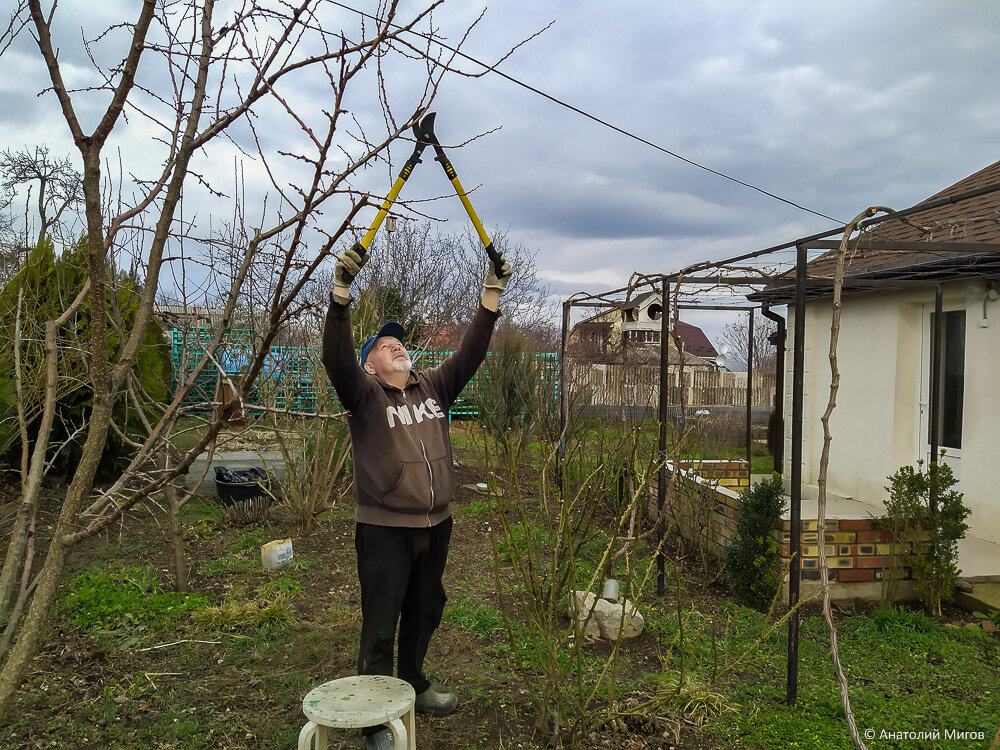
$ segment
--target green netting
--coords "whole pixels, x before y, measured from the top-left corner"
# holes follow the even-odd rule
[[[314,347],[278,347],[271,348],[251,394],[251,402],[299,412],[315,412],[319,402],[326,411],[341,409],[321,363],[321,349]],[[185,406],[207,405],[217,396],[220,380],[220,368],[235,380],[258,352],[256,335],[245,329],[231,329],[226,334],[213,362],[202,370],[184,401]],[[203,328],[174,329],[171,333],[172,353],[172,384],[174,393],[193,373],[215,335],[213,329]],[[482,394],[482,377],[488,377],[491,354],[460,394],[451,411],[453,418],[476,418]],[[553,403],[558,397],[558,357],[552,353],[536,353],[535,357],[546,383],[551,385]],[[441,364],[453,351],[425,351],[420,353],[414,365],[419,369],[427,369]]]

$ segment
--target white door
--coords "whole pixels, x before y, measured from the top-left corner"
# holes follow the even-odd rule
[[[962,435],[964,419],[964,389],[966,328],[966,310],[946,307],[943,311],[941,366],[939,389],[938,446],[945,451],[943,461],[951,468],[957,480],[961,478]],[[922,317],[922,339],[920,369],[921,384],[919,458],[923,460],[925,468],[930,463],[930,393],[934,315],[933,305],[926,305]]]

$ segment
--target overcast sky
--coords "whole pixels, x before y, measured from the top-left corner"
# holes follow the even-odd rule
[[[910,0],[904,2],[723,2],[550,0],[492,2],[462,50],[487,62],[551,23],[549,29],[523,46],[499,67],[504,73],[680,155],[844,222],[873,203],[904,208],[1000,158],[1000,4],[994,0]],[[440,139],[455,144],[492,130],[451,155],[485,225],[504,227],[512,240],[537,251],[537,270],[558,296],[622,287],[633,272],[668,273],[700,260],[716,260],[835,227],[835,223],[699,169],[605,127],[492,73],[480,78],[446,77],[434,106]],[[35,98],[48,79],[24,38],[3,59],[0,80],[0,149],[46,142],[56,154],[74,151],[50,96]],[[436,11],[433,21],[452,42],[483,9],[482,1],[452,0]],[[407,197],[439,195],[448,187],[437,165],[427,159],[405,188]],[[60,11],[77,15],[67,27],[110,19],[132,4],[60,3]],[[455,200],[428,209],[458,230],[465,216]],[[402,70],[388,81],[397,105],[404,110],[410,76]],[[394,170],[407,157],[412,144],[401,142],[393,148]],[[144,136],[138,124],[120,138],[140,148]],[[702,319],[711,338],[720,324],[717,316]],[[346,0],[351,6],[373,12],[374,1]]]

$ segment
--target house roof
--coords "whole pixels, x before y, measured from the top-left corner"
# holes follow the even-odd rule
[[[675,334],[683,343],[684,351],[698,357],[715,358],[718,352],[704,333],[699,327],[678,320],[675,330]],[[655,298],[656,303],[661,300],[661,292],[650,291],[623,304],[621,309],[628,310],[639,308],[651,298]]]
[[[994,247],[988,249],[983,246],[1000,244],[1000,191],[987,192],[958,202],[933,205],[948,197],[1000,185],[1000,160],[931,196],[916,206],[931,204],[926,210],[913,212],[900,219],[887,220],[864,232],[850,244],[845,265],[845,293],[904,286],[906,282],[924,281],[928,283],[995,275],[1000,276],[1000,255]],[[821,282],[806,291],[809,297],[827,296],[832,293],[830,283],[836,271],[837,251],[831,250],[810,262],[807,267],[808,280]],[[790,301],[794,293],[794,270],[781,276],[765,289],[748,297],[753,300],[766,300],[773,303]]]
[[[196,327],[200,326],[211,327],[217,326],[221,320],[224,310],[220,308],[193,305],[158,303],[154,304],[154,315],[173,327]]]
[[[700,357],[715,358],[718,352],[704,333],[699,327],[677,320],[676,335],[683,343],[685,352]],[[610,322],[606,320],[610,313],[616,313],[639,308],[649,299],[655,297],[658,301],[660,297],[660,292],[651,291],[624,302],[618,307],[600,312],[578,323],[576,327],[581,330],[583,326],[592,327],[596,324],[606,324]]]
[[[658,344],[640,344],[630,348],[630,361],[636,364],[653,365],[658,365],[660,361],[660,350]],[[697,356],[685,350],[683,354],[683,362],[686,367],[714,368],[713,358]],[[678,365],[681,361],[681,353],[671,346],[668,350],[668,366]]]
[[[710,341],[701,329],[693,325],[678,320],[676,327],[676,334],[682,341],[684,345],[684,351],[689,354],[699,357],[708,358],[714,358],[719,354]]]

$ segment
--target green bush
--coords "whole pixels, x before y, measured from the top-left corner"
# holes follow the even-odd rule
[[[529,439],[541,416],[543,405],[541,394],[542,373],[534,356],[534,352],[520,333],[512,329],[504,329],[494,336],[492,350],[484,367],[485,371],[481,378],[481,392],[477,405],[483,426],[506,454],[514,453]]]
[[[942,462],[933,462],[925,473],[922,460],[915,466],[903,466],[889,478],[889,497],[885,502],[887,513],[880,520],[880,527],[889,529],[893,535],[892,569],[886,577],[888,590],[883,599],[892,599],[900,563],[911,567],[920,599],[932,614],[941,615],[941,601],[950,600],[960,571],[957,566],[958,544],[969,528],[965,521],[971,511],[964,503],[964,495],[953,488],[957,481],[950,467]]]
[[[775,525],[784,510],[785,503],[780,480],[773,478],[759,482],[741,493],[739,515],[737,519],[735,539],[727,551],[725,565],[730,586],[740,603],[761,611],[767,611],[781,586],[781,572],[779,548],[775,533]]]
[[[129,567],[114,573],[106,571],[86,572],[73,579],[68,585],[68,591],[60,606],[61,613],[78,627],[90,629],[112,629],[143,626],[150,630],[165,630],[175,627],[180,620],[207,605],[204,596],[162,591],[158,585],[156,571],[151,568]]]
[[[22,403],[32,443],[40,425],[45,387],[44,335],[46,322],[59,316],[81,290],[87,279],[87,244],[84,239],[57,257],[51,240],[45,239],[32,249],[27,261],[0,292],[0,454],[10,466],[20,464],[21,444],[14,393],[15,360],[14,356],[15,322],[20,307],[20,351],[22,378]],[[89,298],[70,322],[59,331],[57,341],[59,349],[56,413],[52,444],[56,446],[84,427],[56,458],[54,465],[55,472],[71,472],[79,461],[85,429],[94,402],[89,376],[89,363],[83,355],[92,336]],[[132,371],[143,400],[162,403],[169,397],[170,363],[169,349],[157,324],[149,325]],[[117,271],[108,292],[108,353],[112,364],[121,356],[124,341],[135,325],[141,292],[135,280]],[[100,480],[118,476],[127,465],[131,447],[113,430],[108,433],[106,447],[97,473]],[[129,438],[142,440],[143,426],[134,404],[123,392],[114,405],[113,421]],[[155,407],[148,402],[142,408],[155,422]]]

